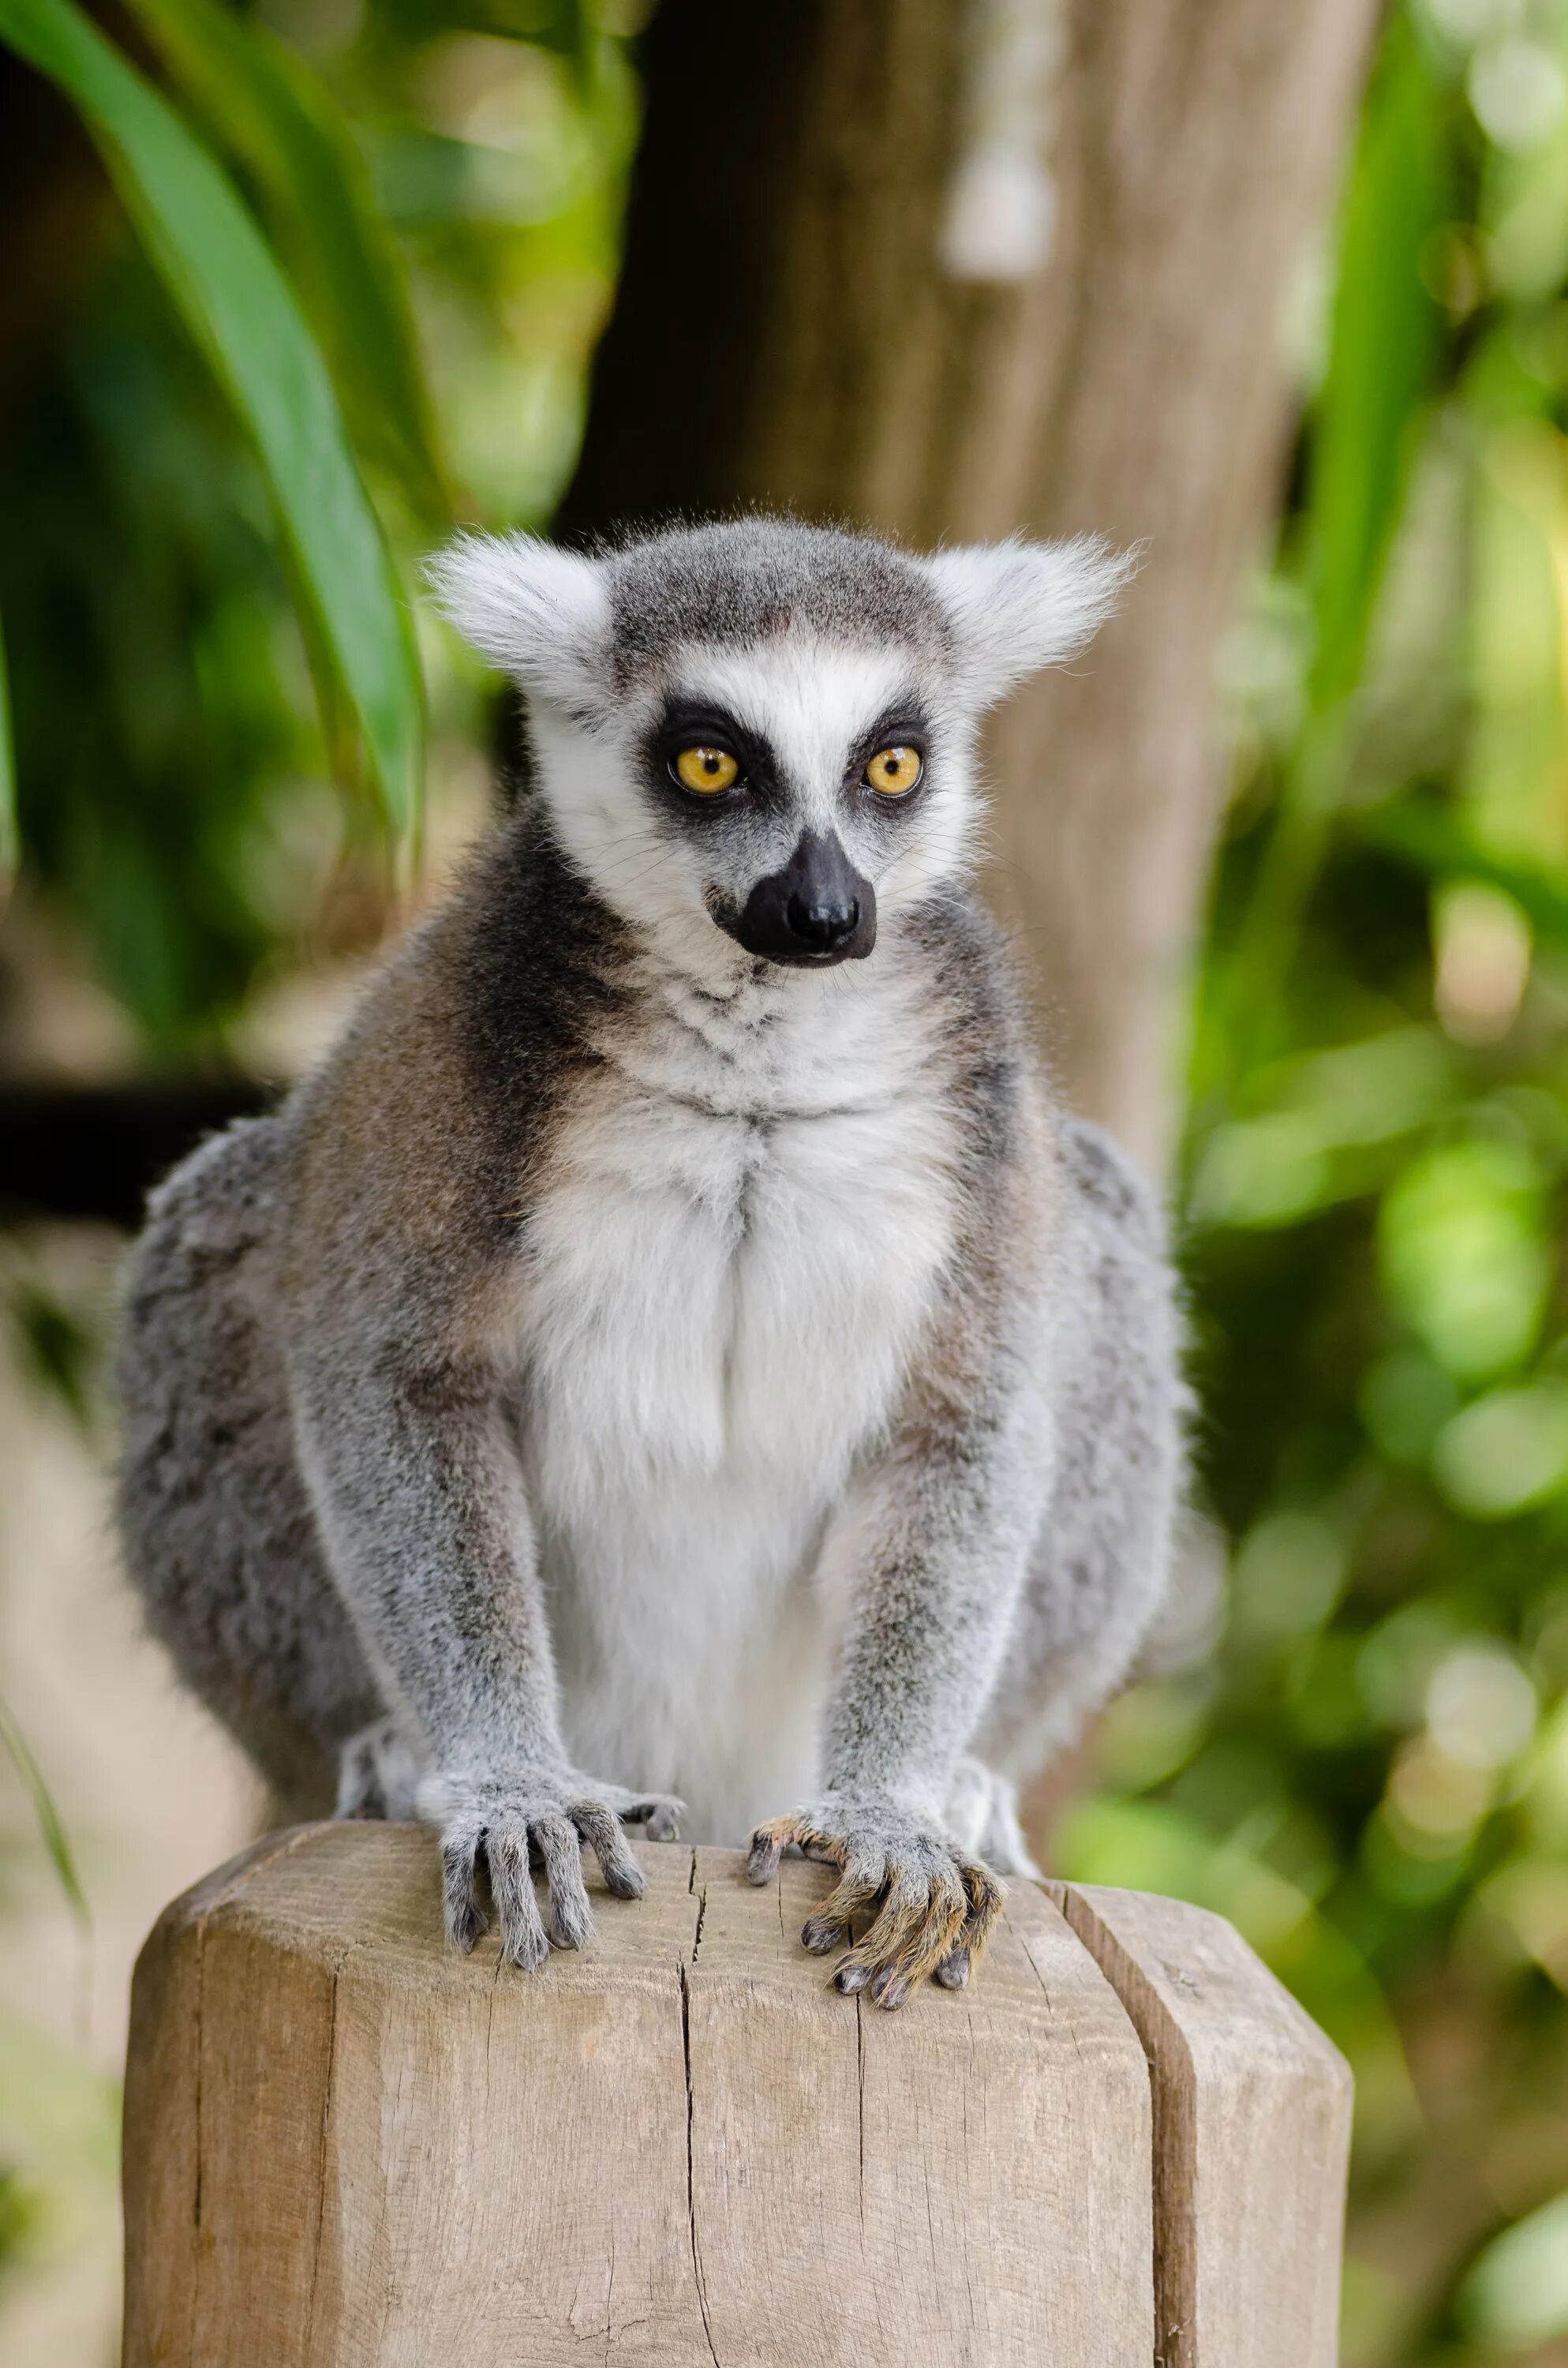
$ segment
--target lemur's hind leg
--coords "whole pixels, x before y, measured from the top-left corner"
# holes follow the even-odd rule
[[[382,1819],[393,1822],[413,1822],[417,1817],[416,1795],[423,1770],[414,1751],[392,1717],[375,1722],[350,1737],[341,1748],[335,1816],[341,1818]]]
[[[1063,1286],[1053,1348],[1056,1481],[1036,1543],[993,1697],[972,1743],[983,1761],[1022,1787],[1076,1739],[1087,1720],[1124,1681],[1168,1588],[1184,1466],[1185,1392],[1179,1380],[1179,1326],[1157,1206],[1148,1187],[1108,1137],[1081,1121],[1063,1125],[1064,1224],[1071,1253],[1062,1259]]]
[[[125,1428],[118,1500],[131,1577],[145,1604],[149,1622],[187,1681],[248,1751],[290,1814],[329,1815],[338,1790],[340,1749],[385,1712],[327,1570],[296,1457],[282,1360],[270,1332],[267,1262],[283,1139],[278,1121],[248,1121],[201,1147],[156,1194],[129,1274],[119,1374]]]
[[[978,1856],[999,1875],[1039,1879],[1040,1872],[1031,1854],[1020,1825],[1017,1787],[1006,1777],[973,1757],[966,1757],[958,1763],[948,1802],[947,1823],[956,1843]]]

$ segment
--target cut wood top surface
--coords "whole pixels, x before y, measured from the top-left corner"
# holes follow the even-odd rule
[[[137,1975],[127,2094],[127,2363],[402,2363],[597,2361],[777,2368],[920,2361],[1173,2368],[1326,2368],[1333,2356],[1345,2087],[1333,2052],[1224,1924],[1173,1903],[1016,1884],[986,1960],[965,1992],[926,1987],[894,2016],[834,1991],[798,1932],[831,1871],[788,1861],[776,1885],[753,1888],[736,1851],[643,1844],[644,1901],[597,1897],[594,1939],[528,1976],[500,1963],[493,1936],[461,1959],[443,1941],[436,1840],[425,1829],[334,1823],[271,1836],[173,1905],[150,1939]],[[1225,2309],[1212,2287],[1238,2237],[1256,2238]],[[1278,2342],[1267,2334],[1269,2292],[1289,2297]]]

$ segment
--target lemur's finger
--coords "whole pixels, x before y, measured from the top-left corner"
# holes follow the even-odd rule
[[[824,1908],[815,1912],[801,1928],[801,1938],[803,1946],[813,1954],[825,1955],[848,1943],[852,1934],[851,1909],[842,1917],[830,1916]],[[860,1900],[858,1904],[861,1908],[871,1904],[869,1897]]]
[[[803,1945],[813,1953],[827,1954],[850,1940],[852,1918],[869,1910],[878,1898],[883,1884],[882,1869],[847,1865],[839,1883],[824,1896],[802,1928],[801,1936]]]
[[[583,1873],[580,1839],[575,1827],[567,1816],[551,1815],[532,1820],[529,1832],[540,1850],[546,1878],[551,1910],[550,1933],[556,1945],[574,1950],[582,1948],[592,1929],[592,1916]]]
[[[540,1913],[529,1867],[528,1836],[520,1827],[509,1827],[492,1831],[485,1841],[492,1891],[499,1921],[503,1958],[526,1971],[535,1971],[549,1955],[549,1944]]]
[[[956,1870],[944,1869],[930,1876],[901,1876],[891,1887],[886,1906],[861,1944],[847,1952],[836,1978],[841,1988],[869,1987],[873,2000],[892,2011],[903,2004],[915,1986],[949,1956],[964,1929],[969,1910],[968,1896]]]
[[[880,1909],[859,1945],[871,1968],[891,1956],[912,1928],[919,1929],[929,1910],[936,1883],[930,1874],[895,1866],[891,1870]],[[961,1888],[954,1878],[952,1889],[959,1905],[963,1906]]]
[[[928,1882],[913,1874],[895,1871],[886,1883],[879,1912],[858,1943],[846,1952],[835,1975],[833,1986],[848,1994],[866,1987],[880,1966],[887,1960],[906,1923],[923,1912],[930,1891]]]
[[[1006,1888],[982,1862],[960,1857],[958,1863],[968,1903],[968,1911],[961,1937],[961,1949],[970,1962],[977,1964],[1006,1902]]]
[[[933,1887],[924,1921],[906,1930],[894,1956],[892,1981],[882,2002],[891,2006],[901,2004],[909,1988],[935,1972],[937,1965],[946,1960],[969,1930],[970,1900],[960,1873],[945,1874]]]
[[[1005,1889],[982,1863],[960,1857],[956,1864],[965,1900],[963,1920],[954,1943],[929,1970],[939,1985],[953,1990],[966,1987],[973,1965],[983,1951],[1005,1899]],[[881,1972],[872,1977],[872,1996],[890,2009],[901,2004],[920,1973],[909,1971],[905,1964],[895,1964],[883,1977]]]
[[[610,1808],[597,1802],[574,1804],[569,1813],[579,1834],[594,1851],[608,1889],[619,1898],[642,1898],[645,1887],[643,1874],[627,1840],[620,1817]]]
[[[755,1830],[750,1843],[745,1871],[749,1880],[756,1884],[767,1884],[776,1876],[785,1845],[796,1838],[797,1819],[790,1815],[770,1821]]]
[[[476,1892],[476,1856],[482,1834],[477,1826],[467,1825],[449,1830],[442,1842],[442,1868],[445,1924],[449,1939],[465,1953],[472,1950],[478,1937],[487,1929],[487,1920],[479,1906]]]

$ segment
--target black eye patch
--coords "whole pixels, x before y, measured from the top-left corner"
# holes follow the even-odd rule
[[[908,698],[891,703],[853,744],[846,767],[846,782],[852,795],[858,791],[888,814],[920,803],[929,771],[930,731],[926,712],[916,699]],[[895,800],[881,797],[865,782],[864,776],[871,758],[889,747],[908,747],[915,751],[926,767],[926,773],[912,791]]]
[[[742,794],[764,801],[777,800],[782,793],[782,781],[777,760],[769,743],[726,711],[707,701],[676,697],[668,700],[647,743],[648,769],[653,783],[689,804],[674,780],[674,766],[681,752],[694,747],[714,748],[733,756],[740,769],[733,787],[721,797],[700,802],[721,811]]]

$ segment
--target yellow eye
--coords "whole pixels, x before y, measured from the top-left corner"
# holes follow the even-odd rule
[[[862,777],[869,786],[882,794],[892,797],[903,795],[915,787],[922,777],[924,768],[923,759],[918,750],[905,746],[895,746],[880,750],[869,761]]]
[[[726,751],[716,747],[699,746],[681,750],[675,759],[674,769],[680,783],[689,791],[701,794],[720,793],[732,786],[738,777],[739,768],[735,758]]]

